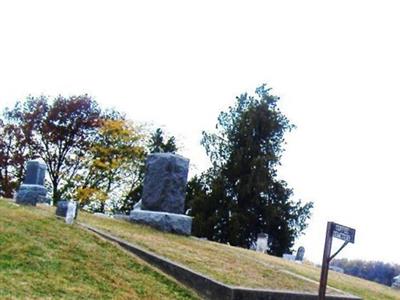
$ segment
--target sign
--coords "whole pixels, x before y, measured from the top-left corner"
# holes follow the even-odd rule
[[[332,236],[336,238],[340,239],[347,242],[354,243],[355,237],[355,229],[345,226],[336,223],[332,223]]]
[[[323,258],[322,262],[320,282],[319,293],[319,300],[325,300],[326,289],[328,276],[329,264],[332,259],[349,243],[354,243],[355,237],[355,229],[332,222],[328,222],[327,226],[324,250]],[[344,244],[331,256],[331,250],[333,237],[343,240]]]

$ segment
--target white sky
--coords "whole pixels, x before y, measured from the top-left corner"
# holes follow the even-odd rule
[[[144,1],[4,1],[0,2],[0,110],[29,95],[66,95],[88,93],[105,106],[114,106],[134,120],[152,122],[178,137],[185,148],[182,154],[190,158],[195,172],[207,168],[208,160],[199,142],[202,131],[214,128],[219,111],[226,109],[241,92],[253,92],[258,85],[266,82],[281,99],[280,107],[297,127],[287,138],[287,146],[280,174],[294,189],[296,198],[315,202],[314,214],[308,230],[296,246],[304,245],[308,259],[321,262],[326,223],[330,220],[356,228],[356,243],[345,248],[338,257],[360,258],[400,263],[398,230],[400,209],[398,184],[400,165],[399,119],[400,105],[399,75],[400,71],[399,7],[396,1]]]

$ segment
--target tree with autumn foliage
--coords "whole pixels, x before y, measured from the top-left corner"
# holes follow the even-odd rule
[[[9,198],[13,198],[13,193],[18,186],[19,182],[22,181],[24,173],[24,165],[26,160],[33,158],[32,152],[29,151],[29,147],[22,131],[18,126],[0,119],[0,191],[0,195]]]
[[[83,204],[88,204],[94,202],[98,204],[96,211],[104,212],[106,203],[119,207],[118,201],[122,199],[125,195],[130,193],[136,175],[139,164],[143,161],[144,153],[144,148],[142,144],[143,135],[140,128],[136,127],[122,116],[120,115],[116,117],[101,120],[97,135],[90,147],[85,156],[85,167],[76,178],[77,183],[76,198]]]
[[[101,111],[97,103],[87,95],[67,97],[59,96],[53,99],[43,96],[37,98],[29,97],[24,101],[17,102],[13,109],[6,110],[5,114],[8,124],[12,125],[19,134],[23,148],[19,147],[21,142],[16,141],[13,145],[18,153],[18,159],[14,159],[7,164],[16,167],[20,164],[24,164],[26,159],[33,157],[41,158],[46,163],[51,184],[52,194],[54,204],[65,196],[73,187],[73,179],[83,166],[83,157],[93,141],[100,121]],[[15,177],[19,182],[22,178]]]

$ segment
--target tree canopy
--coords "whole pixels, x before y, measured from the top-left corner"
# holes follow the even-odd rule
[[[194,217],[193,230],[195,235],[204,236],[210,239],[243,247],[251,247],[257,238],[257,234],[263,232],[269,234],[271,253],[279,256],[290,250],[295,240],[307,226],[307,220],[310,216],[313,204],[309,202],[304,204],[299,201],[292,201],[293,191],[288,186],[286,182],[277,178],[277,171],[284,148],[284,134],[292,129],[293,125],[289,121],[281,112],[277,105],[279,98],[270,94],[270,90],[264,85],[257,88],[255,97],[244,94],[236,98],[236,103],[225,112],[220,113],[215,133],[203,132],[202,143],[212,163],[212,167],[206,172],[190,181],[188,187],[187,208],[191,208],[191,213]]]
[[[26,160],[40,158],[46,163],[50,182],[49,187],[54,205],[61,199],[70,199],[79,200],[82,206],[94,200],[100,203],[100,210],[104,212],[104,202],[110,200],[112,194],[118,190],[118,194],[114,198],[122,199],[124,194],[128,193],[132,186],[130,180],[137,172],[139,162],[144,160],[144,142],[146,138],[139,129],[118,112],[114,110],[102,110],[95,100],[87,95],[67,97],[59,96],[54,98],[44,97],[29,97],[23,101],[17,102],[14,107],[5,110],[0,121],[0,181],[2,193],[7,197],[12,197],[13,192],[18,188],[24,177]]]

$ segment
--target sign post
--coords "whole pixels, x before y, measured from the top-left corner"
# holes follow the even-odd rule
[[[354,243],[355,235],[355,229],[348,227],[332,222],[328,222],[327,226],[324,250],[321,271],[319,291],[319,300],[324,300],[325,298],[327,282],[328,278],[329,264],[332,259],[349,243]],[[331,256],[332,240],[333,237],[344,240],[344,244]]]

